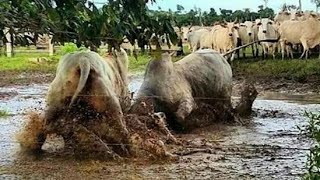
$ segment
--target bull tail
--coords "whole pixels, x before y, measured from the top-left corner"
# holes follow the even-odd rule
[[[76,90],[73,96],[69,105],[69,107],[73,104],[76,99],[81,91],[82,91],[85,86],[90,73],[90,64],[86,59],[82,58],[80,60],[79,58],[79,63],[80,75],[78,85]]]
[[[272,42],[274,43],[279,41],[280,37],[280,36],[276,39],[270,39],[260,40],[254,41],[250,43],[243,45],[228,51],[229,52],[227,52],[221,55],[225,57],[235,52],[236,51],[237,51],[248,46],[252,45],[256,43],[265,42]]]

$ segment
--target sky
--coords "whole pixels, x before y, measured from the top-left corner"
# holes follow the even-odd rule
[[[163,10],[168,10],[169,8],[174,11],[176,11],[176,5],[178,4],[182,5],[185,9],[187,11],[188,11],[196,6],[197,8],[201,8],[202,11],[209,11],[209,9],[213,7],[219,14],[219,8],[225,9],[238,10],[242,10],[245,8],[250,8],[251,11],[257,11],[259,5],[264,5],[264,1],[262,0],[157,0],[157,3],[149,6],[150,9],[157,10],[159,6]],[[293,4],[298,6],[298,0],[269,0],[268,4],[268,8],[269,7],[275,10],[275,12],[278,12],[282,6],[283,3],[289,4]],[[315,10],[315,5],[311,3],[311,0],[302,0],[302,10]]]

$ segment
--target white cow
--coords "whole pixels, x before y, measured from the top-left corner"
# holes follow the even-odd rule
[[[257,37],[257,31],[255,30],[256,26],[254,22],[250,21],[246,21],[243,23],[241,23],[238,32],[239,30],[239,37],[241,41],[241,45],[247,44],[252,42],[258,40]],[[255,53],[257,50],[257,46],[258,45],[254,44],[250,47],[252,47],[252,52],[253,58],[256,54]],[[243,57],[245,57],[245,49],[247,48],[243,48]]]
[[[303,52],[300,58],[302,58],[305,56],[306,60],[308,57],[309,49],[314,47],[319,44],[320,44],[320,22],[316,19],[318,18],[310,18],[304,21],[286,21],[281,24],[279,28],[279,32],[281,36],[281,41],[280,39],[282,50],[282,57],[284,57],[285,49],[285,45],[286,43],[297,44],[301,43],[303,47]]]
[[[213,39],[215,31],[221,28],[224,28],[220,25],[216,25],[212,27],[210,31],[203,33],[200,38],[200,49],[202,49],[207,48],[212,49],[214,48],[214,44]]]
[[[276,29],[273,25],[273,21],[272,21],[268,18],[262,18],[258,24],[258,39],[260,40],[271,39],[275,39],[279,38],[279,34]],[[273,59],[275,59],[275,50],[277,46],[277,43],[267,42],[263,42],[259,43],[261,44],[263,50],[264,56],[267,56],[269,49],[272,48],[271,54],[272,52]]]
[[[238,27],[236,23],[237,22],[225,22],[225,24],[221,24],[222,28],[218,28],[214,33],[213,38],[214,49],[220,52],[221,53],[226,53],[227,51],[232,49],[236,47],[238,38],[239,38]],[[232,61],[234,57],[234,53],[233,53],[231,58],[231,62]]]
[[[187,34],[187,38],[189,43],[190,48],[191,46],[192,52],[195,52],[200,46],[200,40],[202,35],[206,33],[209,33],[210,31],[206,29],[199,29],[197,30],[191,31]]]

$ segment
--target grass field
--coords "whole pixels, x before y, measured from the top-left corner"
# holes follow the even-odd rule
[[[265,60],[248,58],[250,59],[243,59],[235,60],[232,64],[233,72],[234,76],[248,76],[260,78],[282,78],[302,82],[311,77],[320,77],[320,60],[316,59],[302,60],[298,59],[292,60],[281,60],[279,59],[275,60],[269,59]],[[0,72],[30,72],[51,73],[55,72],[57,64],[62,55],[66,53],[74,51],[78,49],[69,45],[65,46],[67,47],[62,47],[60,52],[53,56],[49,57],[47,53],[17,53],[12,57],[8,59],[5,55],[0,56]],[[129,57],[129,71],[132,73],[141,72],[145,70],[147,64],[151,58],[150,56],[146,55],[141,55],[136,59],[132,56]],[[46,61],[37,63],[37,58],[44,59],[45,57]],[[173,60],[175,61],[181,58],[178,57],[174,57]]]

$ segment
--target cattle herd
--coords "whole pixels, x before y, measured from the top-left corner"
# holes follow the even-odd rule
[[[112,57],[102,57],[94,52],[76,52],[65,55],[59,62],[55,78],[50,85],[46,98],[47,105],[43,117],[43,130],[37,134],[37,151],[41,148],[48,134],[53,133],[60,134],[65,140],[73,139],[72,144],[89,144],[88,140],[82,139],[91,137],[95,144],[94,147],[100,147],[113,157],[119,157],[131,151],[133,145],[137,145],[141,148],[158,156],[173,156],[165,150],[164,141],[170,140],[171,142],[178,143],[167,127],[167,123],[171,130],[185,131],[198,127],[206,126],[216,121],[241,122],[241,117],[251,113],[252,104],[258,94],[252,85],[246,85],[243,91],[240,103],[236,106],[231,103],[232,81],[232,68],[225,57],[229,52],[233,53],[236,46],[246,44],[252,45],[253,56],[258,55],[257,40],[275,39],[279,42],[271,41],[259,41],[265,55],[271,47],[273,58],[275,54],[275,49],[280,44],[283,57],[285,52],[292,54],[293,46],[302,44],[304,50],[302,56],[308,57],[309,48],[313,48],[320,43],[320,23],[316,14],[292,11],[291,13],[280,11],[274,19],[263,18],[242,23],[232,22],[226,22],[217,24],[212,27],[198,27],[182,28],[180,35],[189,43],[192,53],[176,62],[172,62],[171,55],[167,52],[157,55],[148,63],[142,84],[134,100],[128,89],[128,55],[122,48],[113,51]],[[156,128],[160,133],[152,133]]]
[[[67,144],[82,153],[93,148],[95,153],[89,150],[89,155],[98,155],[116,158],[137,153],[133,149],[142,149],[158,157],[177,158],[166,151],[165,143],[170,142],[181,144],[171,133],[167,126],[172,130],[185,131],[209,125],[217,121],[236,122],[243,114],[250,115],[252,103],[257,95],[252,87],[247,96],[234,108],[231,103],[232,81],[232,69],[224,56],[217,52],[209,49],[199,50],[185,57],[177,62],[172,62],[170,53],[165,52],[151,60],[147,66],[142,85],[134,99],[128,88],[128,57],[124,49],[114,51],[112,56],[102,57],[97,53],[89,51],[70,53],[60,59],[55,78],[50,85],[46,98],[46,109],[39,118],[41,125],[37,132],[32,128],[30,133],[34,135],[35,142],[32,146],[32,150],[40,151],[49,134],[60,134]],[[23,135],[27,138],[32,135]]]
[[[270,54],[274,59],[277,51],[281,50],[282,60],[286,54],[288,58],[293,58],[293,52],[302,53],[300,58],[304,57],[307,59],[311,49],[314,48],[320,44],[320,27],[319,14],[309,11],[304,12],[295,10],[282,10],[276,14],[276,16],[272,18],[260,18],[255,20],[240,22],[237,19],[233,22],[217,22],[212,26],[192,26],[188,27],[174,28],[178,35],[189,48],[191,52],[195,52],[198,49],[210,48],[224,54],[230,50],[242,45],[261,40],[270,39],[279,39],[279,42],[268,42],[254,43],[251,47],[253,57],[258,57],[260,48],[262,51],[262,57],[265,57]],[[245,48],[242,48],[244,58],[245,56]],[[164,46],[166,43],[159,43]]]

